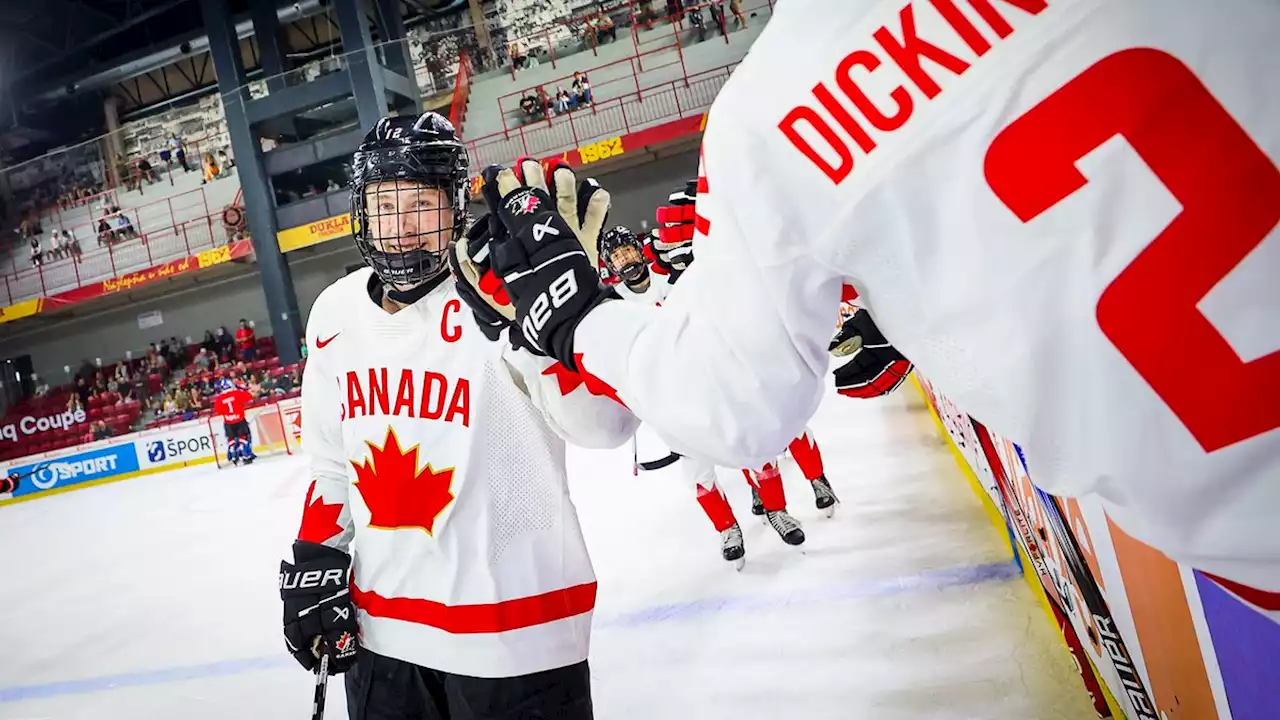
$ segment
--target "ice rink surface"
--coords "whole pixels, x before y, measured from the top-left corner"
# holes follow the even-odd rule
[[[746,533],[747,564],[740,573],[719,557],[719,539],[693,497],[669,470],[632,476],[630,447],[604,453],[569,449],[570,484],[600,581],[591,659],[596,717],[602,720],[894,720],[901,719],[1084,720],[1093,716],[1085,693],[1051,625],[1012,566],[1006,543],[985,517],[912,386],[887,399],[863,402],[829,396],[811,425],[824,455],[827,475],[843,503],[829,520],[814,509],[812,492],[789,458],[783,465],[790,510],[803,524],[809,540],[798,548],[787,547],[749,511],[748,489],[739,472],[721,471],[721,479]],[[267,458],[251,468],[219,471],[208,466],[129,480],[0,508],[0,718],[8,720],[271,720],[309,717],[313,682],[283,649],[276,574],[294,536],[307,483],[304,457]],[[346,718],[341,681],[332,680],[327,718]]]

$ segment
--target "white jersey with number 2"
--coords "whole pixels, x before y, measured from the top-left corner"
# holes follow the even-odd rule
[[[775,457],[802,429],[823,395],[832,319],[845,281],[854,285],[887,337],[957,406],[1024,448],[1031,475],[1049,492],[1071,496],[1096,493],[1122,528],[1182,561],[1267,590],[1280,590],[1280,169],[1280,72],[1275,71],[1280,4],[1261,0],[890,0],[787,0],[712,106],[705,137],[696,260],[659,309],[618,302],[604,303],[579,326],[574,340],[584,368],[606,383],[678,451],[730,466],[755,466]],[[684,381],[670,384],[654,367],[674,367]]]

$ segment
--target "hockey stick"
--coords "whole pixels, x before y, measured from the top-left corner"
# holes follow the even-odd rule
[[[0,488],[6,487],[9,481],[13,481],[13,487],[3,490],[1,494],[11,494],[17,491],[22,480],[32,477],[49,467],[54,461],[50,460],[35,464],[27,473],[17,474],[16,478],[11,473],[0,478],[0,483],[4,483]]]
[[[325,653],[321,657],[319,666],[316,675],[316,684],[313,699],[313,709],[311,720],[323,720],[324,715],[328,675],[329,654]]]
[[[633,477],[638,477],[639,471],[637,440],[636,434],[633,433],[631,440],[631,448],[633,452]]]
[[[1048,539],[1038,539],[1028,519],[1026,511],[997,453],[989,433],[982,424],[970,418],[981,450],[995,479],[1011,524],[1011,536],[1021,539],[1021,543],[1046,592],[1045,596],[1064,636],[1066,644],[1075,661],[1077,669],[1094,705],[1094,709],[1100,718],[1111,718],[1110,711],[1102,697],[1101,687],[1066,610],[1071,606],[1069,588],[1062,587],[1049,569],[1042,542]]]
[[[1138,720],[1158,720],[1155,703],[1148,692],[1127,648],[1115,625],[1104,596],[1086,563],[1075,535],[1070,530],[1057,499],[1037,487],[1035,491],[1046,511],[1046,517],[1051,530],[1057,539],[1066,563],[1093,619],[1099,635],[1098,641],[1105,649],[1137,714]],[[1019,457],[1026,471],[1025,459],[1019,450]]]

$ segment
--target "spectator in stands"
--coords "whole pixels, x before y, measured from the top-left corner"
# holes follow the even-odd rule
[[[106,380],[104,374],[100,369],[95,373],[93,382],[91,386],[91,394],[95,395],[104,393],[108,391]]]
[[[550,112],[552,103],[551,99],[543,86],[539,85],[536,90],[536,101],[540,110],[544,113]]]
[[[242,318],[239,322],[239,327],[236,332],[235,338],[239,357],[243,362],[253,362],[256,358],[256,336],[247,319]]]
[[[204,405],[204,393],[202,393],[201,386],[197,383],[193,383],[188,390],[190,408],[197,410],[201,409]]]
[[[91,423],[91,427],[92,437],[94,441],[110,438],[113,434],[111,428],[102,420],[98,420]]]
[[[107,379],[106,386],[107,392],[115,394],[120,392],[120,385],[114,375]]]
[[[83,358],[81,365],[77,368],[76,376],[83,378],[88,382],[93,378],[94,374],[97,370],[96,365],[86,358]]]
[[[617,40],[617,31],[614,23],[611,18],[607,15],[602,14],[588,22],[588,30],[595,32],[595,39],[597,44],[603,44],[607,41],[612,42]]]
[[[532,93],[523,97],[520,102],[520,108],[524,115],[526,120],[531,121],[536,121],[542,117],[542,112],[535,95]]]
[[[115,232],[105,216],[100,218],[96,229],[97,233],[98,244],[100,247],[104,246],[108,247],[116,242],[117,237]]]
[[[300,339],[300,346],[299,348],[300,356],[304,361],[307,357],[308,353],[308,348],[305,336]]]
[[[115,380],[122,385],[129,382],[131,378],[131,376],[128,362],[120,362],[115,366],[114,376]]]
[[[220,174],[220,168],[213,154],[209,152],[205,152],[202,158],[202,164],[204,175],[202,184],[208,183],[217,178]]]
[[[563,87],[558,87],[554,107],[557,114],[563,114],[567,113],[574,107],[576,107],[576,103],[572,103],[570,95]]]
[[[266,396],[267,393],[263,386],[259,373],[253,373],[249,380],[248,387],[248,391],[255,400]]]
[[[201,347],[206,350],[212,355],[216,356],[218,352],[218,343],[212,330],[206,330],[204,336]]]
[[[513,69],[518,71],[524,69],[526,63],[527,57],[523,44],[518,40],[510,43],[508,52]]]
[[[183,141],[176,133],[169,141],[169,145],[172,152],[177,161],[182,167],[185,172],[190,172],[191,169],[187,163],[185,147]]]
[[[169,388],[162,403],[159,414],[164,417],[173,417],[177,415],[179,410],[176,392],[175,388]]]
[[[577,101],[578,105],[583,106],[589,105],[592,101],[592,94],[589,82],[587,76],[580,72],[575,72],[572,87],[573,93]]]
[[[50,386],[37,374],[32,374],[32,380],[35,385],[34,391],[35,397],[40,398],[46,397],[50,391]]]
[[[144,157],[136,161],[135,166],[141,179],[144,179],[151,184],[156,184],[157,178],[154,169],[147,159]]]
[[[122,240],[132,238],[137,238],[138,234],[131,221],[119,208],[115,208],[114,217],[114,227],[117,239]]]
[[[748,22],[742,6],[742,0],[729,0],[729,7],[731,12],[735,18],[735,25],[744,29],[749,29]]]
[[[30,248],[31,246],[30,256],[31,262],[33,266],[39,266],[43,264],[43,253],[39,237],[38,235],[32,235],[30,238]]]
[[[73,393],[68,396],[67,406],[67,410],[72,412],[79,411],[83,411],[85,406],[85,402],[78,393]]]
[[[220,326],[217,330],[217,340],[218,346],[217,353],[219,357],[220,363],[229,363],[234,357],[234,349],[235,351],[234,339],[225,326]]]
[[[217,157],[218,164],[222,169],[225,172],[235,166],[234,159],[229,157],[227,149],[223,148],[218,150]]]
[[[193,365],[203,371],[207,371],[211,370],[214,364],[213,357],[206,347],[201,347],[193,361]]]

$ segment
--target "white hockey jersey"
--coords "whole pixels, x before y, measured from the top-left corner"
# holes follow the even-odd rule
[[[449,280],[411,307],[389,315],[367,293],[372,272],[364,268],[336,282],[321,294],[311,312],[307,336],[312,349],[305,369],[302,400],[304,447],[311,460],[312,486],[307,496],[299,538],[347,550],[353,554],[352,596],[358,608],[362,644],[374,652],[443,671],[479,677],[507,677],[565,666],[586,659],[596,588],[594,574],[567,489],[563,437],[585,446],[614,447],[629,439],[637,423],[622,407],[583,388],[581,379],[556,363],[486,340]]]
[[[659,310],[613,301],[587,316],[574,337],[583,364],[680,451],[701,454],[722,465],[753,466],[771,458],[804,426],[823,394],[831,320],[844,281],[853,283],[887,337],[956,405],[1023,446],[1032,475],[1047,491],[1070,496],[1097,493],[1120,526],[1177,559],[1265,589],[1280,590],[1280,260],[1280,123],[1280,74],[1274,70],[1280,6],[1273,2],[1178,0],[933,0],[787,0],[728,82],[710,112],[702,149],[705,183],[696,208],[710,228],[695,240],[696,260]],[[659,364],[679,369],[687,381],[672,385],[651,369]]]
[[[638,292],[633,290],[624,282],[620,281],[612,286],[623,299],[650,305],[658,305],[665,299],[672,286],[667,275],[655,272],[651,269],[649,273],[649,285],[644,291]]]

